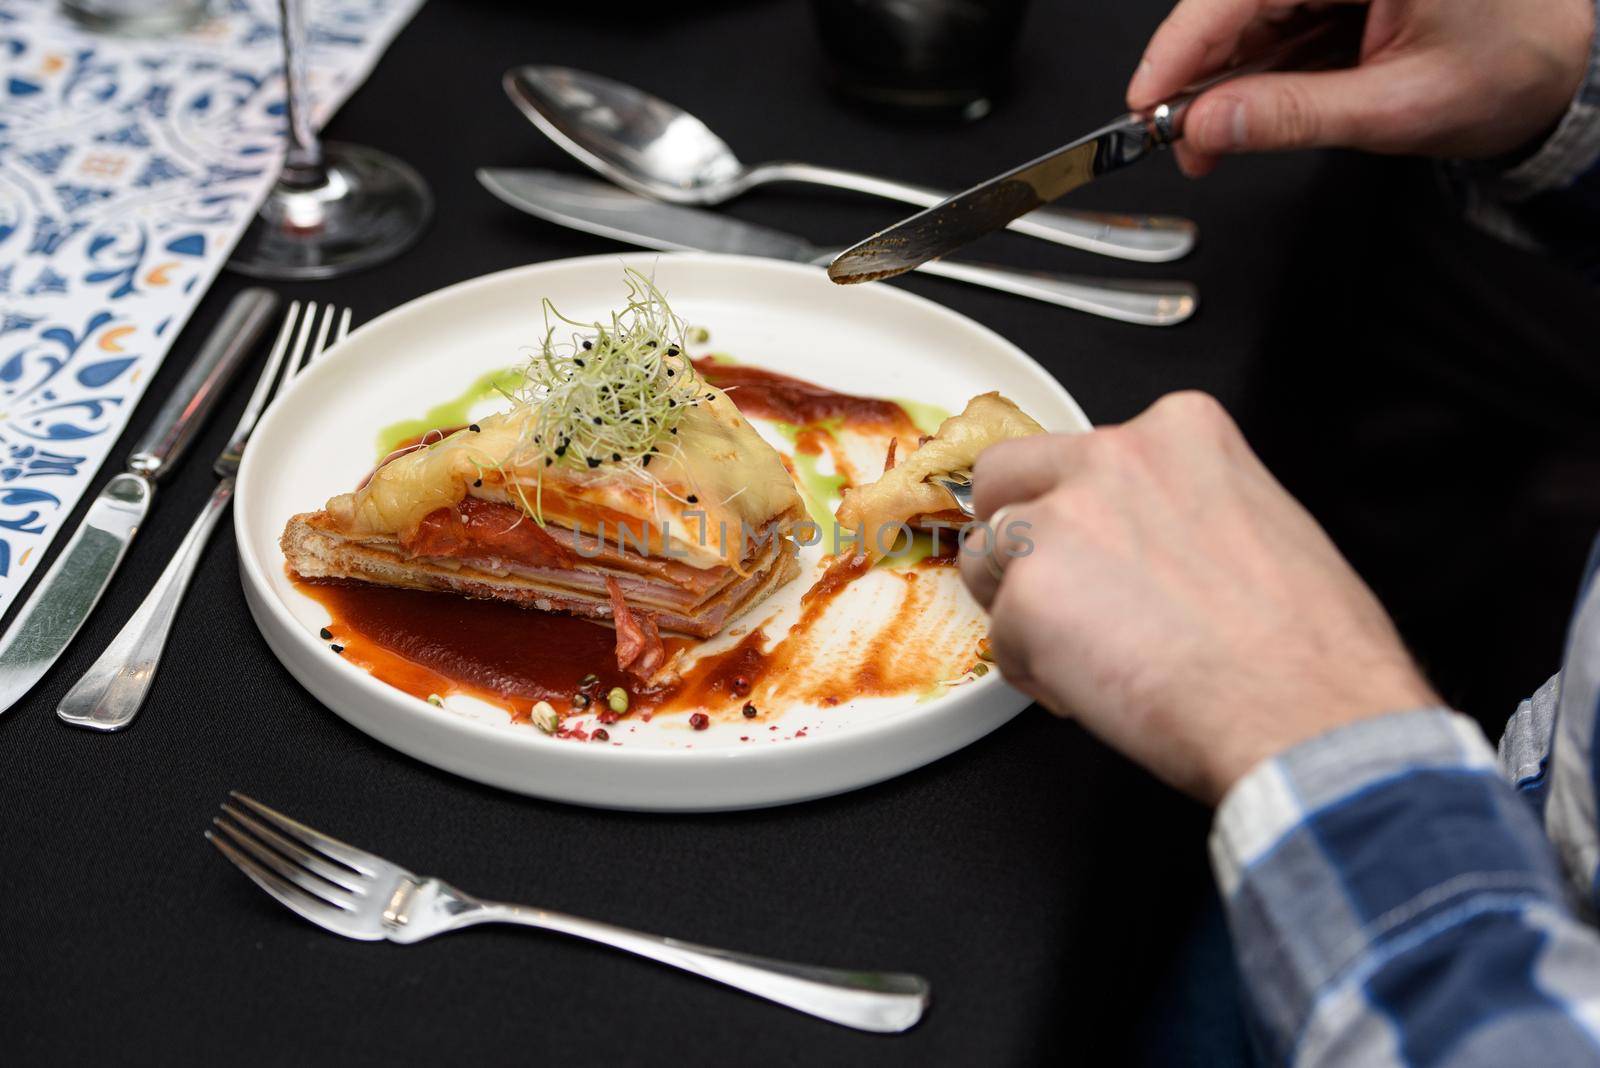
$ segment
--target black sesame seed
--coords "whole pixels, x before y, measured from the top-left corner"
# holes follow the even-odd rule
[[[546,466],[553,466],[553,459],[546,457],[545,462]]]
[[[687,497],[687,502],[693,504],[698,503],[698,499],[697,495],[692,494]]]
[[[593,345],[592,341],[585,340],[582,344],[582,348],[585,350],[589,350],[592,349]]]
[[[646,346],[652,348],[657,346],[657,340],[651,339],[645,342]]]
[[[556,456],[559,457],[564,455],[568,446],[564,442],[554,450]]]
[[[603,425],[602,417],[598,416],[593,417],[593,421],[595,425]]]
[[[670,433],[675,435],[679,432],[676,427],[672,427],[674,428],[670,428]]]
[[[600,461],[598,458],[590,457],[587,460],[588,467],[592,469],[598,467]]]
[[[648,467],[652,456],[648,453],[643,456],[642,462],[642,466]]]
[[[675,370],[669,367],[666,372],[668,377],[675,377]]]
[[[474,423],[469,426],[469,430],[475,433],[481,432],[479,425]]]
[[[619,453],[614,452],[612,455],[612,461],[615,462],[620,461],[621,458]]]
[[[332,632],[327,628],[325,627],[320,629],[319,636],[324,640],[332,639]]]
[[[574,358],[574,363],[579,367],[584,367],[586,366],[583,360],[578,358]]]
[[[478,477],[473,483],[473,487],[482,487],[482,479]]]
[[[680,350],[675,346],[670,346],[667,351],[667,355],[672,356],[678,356]]]
[[[342,654],[344,646],[338,644],[334,644],[329,647],[336,654]]]

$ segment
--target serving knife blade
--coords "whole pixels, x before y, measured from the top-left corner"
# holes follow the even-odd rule
[[[273,314],[278,300],[272,292],[254,287],[238,294],[128,460],[126,471],[112,478],[93,501],[84,519],[0,640],[0,715],[9,709],[39,681],[75,637],[104,592],[150,508],[156,482],[180,457]]]
[[[519,210],[573,229],[648,248],[677,251],[694,250],[772,258],[821,267],[833,258],[833,253],[796,236],[701,209],[660,203],[596,180],[535,169],[479,169],[478,179],[490,192]],[[1193,316],[1199,297],[1190,283],[1111,279],[1084,279],[1046,272],[1030,272],[964,262],[925,263],[923,271],[1126,322],[1160,326],[1175,325]]]
[[[945,255],[1102,176],[1130,166],[1181,138],[1188,107],[1200,94],[1221,83],[1244,75],[1283,69],[1313,70],[1349,64],[1358,54],[1367,14],[1364,6],[1318,13],[1307,28],[1291,33],[1267,52],[1192,87],[1146,111],[1129,113],[1072,142],[978,184],[934,206],[909,217],[845,250],[828,265],[829,277],[838,284],[853,284],[893,277]]]

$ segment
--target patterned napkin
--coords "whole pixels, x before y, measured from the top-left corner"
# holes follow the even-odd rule
[[[283,55],[273,0],[213,0],[211,20],[182,35],[140,40],[84,32],[61,13],[55,0],[0,0],[0,611],[7,607],[112,448],[165,354],[250,220],[280,167],[283,134]],[[422,0],[307,0],[313,111],[320,124],[358,86]]]

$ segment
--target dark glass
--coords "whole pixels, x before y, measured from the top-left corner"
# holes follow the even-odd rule
[[[813,0],[813,8],[831,83],[842,94],[880,110],[896,113],[974,119],[986,114],[1010,84],[1013,58],[1026,0]]]

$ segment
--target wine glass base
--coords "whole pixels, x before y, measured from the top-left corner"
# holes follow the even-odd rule
[[[432,215],[433,197],[422,177],[405,162],[372,148],[339,143],[321,145],[327,173],[326,183],[310,188],[292,187],[281,182],[271,191],[256,218],[238,242],[226,266],[233,271],[258,278],[283,280],[328,278],[347,274],[384,262],[405,250],[419,237]]]

